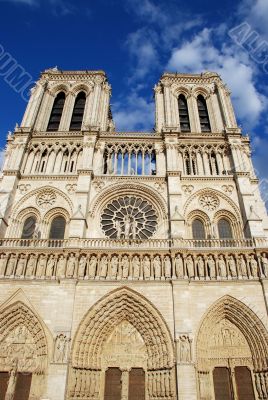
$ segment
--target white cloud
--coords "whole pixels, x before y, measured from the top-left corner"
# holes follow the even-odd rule
[[[140,96],[136,91],[133,91],[124,101],[115,103],[113,109],[113,116],[117,130],[122,131],[136,131],[144,130],[151,131],[154,125],[154,101],[148,101],[144,98]]]
[[[257,32],[261,33],[268,34],[268,0],[244,0],[240,3],[239,12],[239,16],[246,19],[255,28]]]
[[[220,50],[214,45],[212,40],[214,32],[208,29],[204,29],[190,41],[185,42],[180,47],[173,50],[167,68],[173,71],[199,73],[206,70],[215,71],[219,73],[230,88],[232,92],[232,97],[238,117],[250,127],[254,126],[265,106],[265,98],[256,88],[254,78],[254,71],[253,67],[248,59],[242,51],[236,47],[232,47],[226,48],[224,45]]]
[[[72,4],[66,1],[62,0],[48,0],[49,4],[48,3],[47,5],[47,0],[0,0],[0,2],[5,2],[9,3],[27,5],[33,7],[40,6],[43,4],[51,9],[52,14],[61,16],[70,14],[74,12],[75,8]]]

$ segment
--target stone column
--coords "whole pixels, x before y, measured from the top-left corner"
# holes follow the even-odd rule
[[[129,369],[121,369],[122,373],[121,380],[122,384],[121,399],[122,400],[128,400],[129,382]]]

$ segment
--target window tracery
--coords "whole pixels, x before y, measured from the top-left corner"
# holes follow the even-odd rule
[[[155,150],[153,145],[141,144],[132,144],[117,143],[113,144],[107,144],[104,154],[104,174],[125,175],[156,175],[156,157]]]
[[[101,225],[105,235],[111,238],[122,239],[120,238],[129,239],[146,239],[151,237],[155,233],[157,226],[157,215],[155,210],[149,202],[139,197],[133,196],[122,196],[110,202],[103,211],[101,217]]]

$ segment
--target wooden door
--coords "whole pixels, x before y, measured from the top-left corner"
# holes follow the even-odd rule
[[[15,393],[14,400],[28,400],[29,398],[31,386],[32,376],[32,374],[26,373],[18,373],[18,374]]]
[[[249,369],[246,367],[240,366],[235,368],[235,377],[237,390],[238,398],[240,400],[255,400],[254,391],[252,381],[251,373]]]
[[[121,391],[122,387],[121,380],[121,376],[122,374],[119,368],[110,368],[106,371],[105,380],[105,389],[104,400],[121,400]]]
[[[8,372],[0,372],[0,400],[5,400],[5,396],[8,384],[9,379],[9,375]]]
[[[129,393],[128,400],[145,400],[145,373],[143,369],[139,368],[132,368],[129,374]]]
[[[224,367],[218,367],[214,369],[213,374],[214,389],[215,395],[215,400],[233,400],[231,385],[230,374],[229,369]]]

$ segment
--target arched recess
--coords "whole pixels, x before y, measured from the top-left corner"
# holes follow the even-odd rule
[[[9,302],[3,305],[0,309],[1,316],[0,323],[0,372],[10,372],[12,369],[15,370],[17,379],[24,376],[30,376],[30,389],[29,398],[40,398],[44,395],[48,364],[50,357],[51,359],[53,341],[51,335],[40,319],[32,309],[25,303],[22,300],[24,296],[22,291],[18,291]]]
[[[235,378],[235,369],[242,367],[246,368],[250,371],[255,399],[265,399],[268,392],[268,375],[267,371],[268,365],[268,333],[262,322],[258,317],[250,308],[240,301],[230,296],[225,296],[211,306],[202,320],[199,329],[196,344],[196,352],[198,381],[199,397],[200,400],[214,400],[213,371],[217,368],[227,369],[230,373],[230,382],[231,392],[236,394],[236,399],[243,400],[239,395],[238,390],[238,385]]]
[[[161,397],[172,399],[176,399],[174,362],[175,358],[172,338],[169,330],[161,315],[150,302],[141,295],[128,288],[123,287],[110,293],[94,305],[85,316],[79,326],[75,335],[72,348],[71,365],[68,388],[68,399],[83,398],[85,392],[95,393],[94,399],[103,399],[105,382],[105,369],[117,367],[122,369],[126,367],[114,352],[109,360],[104,362],[102,355],[106,348],[106,343],[120,324],[125,323],[132,327],[140,338],[146,350],[146,363],[141,362],[140,367],[144,369],[146,376],[146,399]],[[130,363],[127,368],[138,367],[131,357],[127,357]],[[160,385],[156,388],[154,383],[157,379]]]

